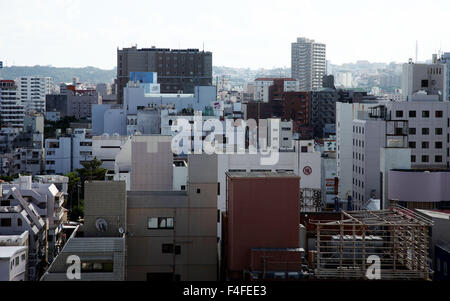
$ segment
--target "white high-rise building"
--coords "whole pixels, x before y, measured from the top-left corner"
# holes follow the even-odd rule
[[[317,43],[313,40],[298,37],[296,42],[292,43],[291,62],[292,77],[298,80],[300,83],[299,87],[301,91],[310,91],[315,89],[322,88],[323,75],[326,75],[326,45],[321,43]]]
[[[24,108],[20,101],[18,89],[16,83],[12,80],[0,80],[0,122],[2,127],[7,128],[15,128],[21,130],[23,129],[24,115]]]
[[[24,107],[25,112],[30,112],[34,111],[39,112],[45,112],[46,94],[51,94],[52,87],[51,78],[49,77],[22,77],[16,80],[16,81],[21,102]]]

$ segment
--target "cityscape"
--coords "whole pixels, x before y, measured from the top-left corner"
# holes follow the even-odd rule
[[[193,283],[242,281],[252,286],[253,295],[266,295],[265,282],[303,283],[318,281],[405,281],[438,282],[450,280],[450,49],[442,49],[419,56],[420,42],[413,41],[415,57],[406,54],[403,62],[373,62],[358,58],[352,63],[333,63],[328,57],[327,41],[299,34],[284,42],[290,51],[290,66],[266,68],[219,66],[215,62],[215,53],[203,44],[193,44],[191,48],[170,48],[158,43],[153,46],[128,45],[115,48],[115,67],[109,70],[93,67],[16,66],[10,63],[16,58],[3,56],[0,49],[0,281],[54,282],[105,281]],[[184,295],[219,295],[219,291],[190,287]],[[248,288],[236,294],[250,295]]]

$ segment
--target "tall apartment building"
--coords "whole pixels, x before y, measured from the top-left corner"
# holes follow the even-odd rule
[[[0,80],[0,122],[2,126],[6,127],[22,129],[23,128],[24,112],[24,107],[20,100],[20,96],[18,88],[14,80]]]
[[[118,103],[123,103],[123,91],[130,79],[130,72],[158,72],[158,82],[161,86],[161,93],[193,93],[196,86],[212,85],[212,53],[198,50],[199,49],[182,49],[146,48],[138,49],[136,46],[117,50],[117,67]]]
[[[353,160],[352,168],[353,172],[352,181],[352,196],[355,205],[355,209],[362,210],[369,199],[378,199],[381,197],[380,192],[380,148],[385,147],[385,133],[386,121],[381,119],[357,119],[353,121],[353,152],[352,156]]]
[[[370,108],[376,106],[377,102],[361,103],[356,103],[336,102],[336,153],[337,176],[339,179],[339,195],[340,199],[347,199],[347,197],[352,195],[352,175],[353,173],[352,168],[353,160],[352,156],[353,148],[352,142],[353,136],[352,124],[354,119],[357,119],[359,111],[366,111]]]
[[[21,77],[16,80],[17,85],[20,98],[26,112],[45,112],[46,108],[46,95],[51,93],[51,89],[52,85],[50,77]]]
[[[291,66],[292,78],[299,80],[299,87],[301,91],[309,91],[323,87],[322,86],[323,76],[326,75],[326,44],[318,43],[313,40],[302,38],[297,38],[296,42],[292,43],[291,56]]]

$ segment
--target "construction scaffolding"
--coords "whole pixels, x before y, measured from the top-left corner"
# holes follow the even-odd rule
[[[433,222],[416,212],[397,206],[397,207],[379,211],[341,212],[341,220],[335,221],[315,221],[317,240],[316,244],[317,250],[315,258],[315,274],[316,278],[335,279],[371,279],[392,280],[396,279],[429,280],[432,273],[429,255],[430,232]],[[372,273],[375,269],[379,269],[379,278],[374,278]]]

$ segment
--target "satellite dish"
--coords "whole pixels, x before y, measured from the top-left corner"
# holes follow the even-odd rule
[[[108,223],[104,219],[100,218],[96,220],[96,227],[99,232],[106,232],[108,227]]]
[[[124,234],[124,230],[121,226],[118,230],[120,234]]]

